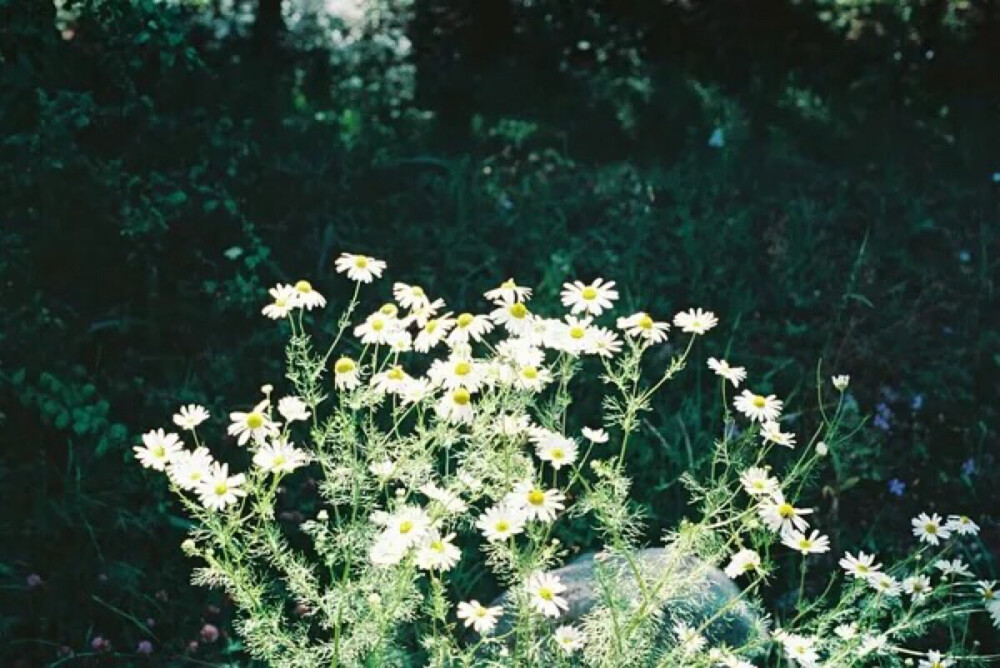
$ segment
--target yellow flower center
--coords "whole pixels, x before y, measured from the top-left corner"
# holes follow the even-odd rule
[[[357,256],[354,261],[355,268],[363,269],[367,267],[369,263],[368,257],[363,256]]]
[[[392,303],[386,303],[380,308],[380,312],[384,315],[392,317],[398,313],[398,309],[396,305]]]
[[[571,338],[576,339],[580,339],[584,338],[585,334],[585,329],[580,326],[576,325],[570,327],[569,332]]]
[[[558,461],[562,461],[565,457],[565,451],[560,448],[553,448],[550,454],[552,459]]]
[[[464,376],[469,374],[472,370],[472,365],[468,362],[463,360],[456,363],[454,369],[454,373],[459,376]]]
[[[794,507],[790,504],[786,502],[780,505],[777,510],[779,516],[785,519],[792,518],[795,514]]]
[[[528,312],[527,308],[523,304],[519,303],[514,303],[509,308],[509,313],[513,318],[518,319],[522,319],[526,317]]]
[[[590,286],[585,286],[580,294],[582,298],[589,301],[595,299],[598,295],[597,291],[594,287]]]
[[[459,315],[457,319],[457,325],[462,328],[469,326],[474,320],[474,316],[470,313],[465,312]]]
[[[225,495],[228,491],[228,484],[225,482],[218,482],[214,487],[214,493],[219,496]]]
[[[653,326],[654,322],[652,318],[648,314],[643,314],[638,321],[638,326],[642,329],[647,330],[651,330]]]
[[[425,326],[424,330],[429,334],[433,333],[437,328],[438,324],[438,320],[434,319],[429,320]]]
[[[800,550],[809,550],[812,546],[812,541],[803,537],[798,543]]]
[[[398,366],[395,366],[387,372],[387,377],[392,380],[399,381],[404,379],[405,374],[402,368]]]
[[[381,318],[377,318],[372,321],[371,330],[378,332],[384,329],[386,323]]]
[[[546,587],[543,587],[538,590],[538,596],[542,599],[546,601],[552,601],[554,597],[554,593],[551,589]]]
[[[441,541],[432,541],[429,546],[431,550],[441,553],[443,553],[445,549],[444,543]]]
[[[246,416],[246,426],[252,429],[258,429],[264,425],[264,419],[262,415],[256,412],[252,412]]]
[[[468,404],[470,400],[471,396],[467,389],[461,388],[457,388],[452,394],[452,398],[455,404],[462,406],[464,406]]]
[[[337,360],[334,367],[335,374],[345,374],[355,370],[355,362],[349,358],[343,357]]]
[[[925,526],[925,532],[929,534],[936,534],[938,530],[937,526],[933,523],[926,523]]]
[[[760,395],[755,395],[752,400],[753,406],[759,409],[766,406],[766,398]]]
[[[164,458],[166,455],[166,448],[162,444],[158,444],[152,448],[152,453],[154,457],[159,458]]]
[[[425,294],[423,289],[419,286],[411,286],[411,295],[418,297],[423,297]]]
[[[532,366],[527,367],[523,368],[521,373],[523,377],[529,380],[537,379],[538,374],[538,370]]]
[[[272,464],[276,467],[285,464],[286,460],[285,456],[281,454],[278,454],[274,456]]]
[[[297,291],[304,294],[308,293],[312,291],[312,287],[309,282],[304,280],[300,280],[294,286]]]
[[[400,523],[398,530],[400,534],[407,534],[414,529],[414,523],[408,520],[404,520],[404,521]]]
[[[865,564],[861,563],[859,563],[856,567],[857,572],[863,574],[867,574],[870,570]]]
[[[480,606],[475,609],[473,613],[477,618],[486,618],[488,610],[484,607]]]
[[[528,493],[527,497],[528,503],[534,506],[539,506],[543,504],[545,500],[545,496],[543,491],[537,488],[534,488]]]
[[[284,297],[277,297],[274,302],[277,307],[282,308],[286,306],[287,304],[287,299]]]
[[[498,520],[495,525],[495,530],[498,532],[506,532],[510,527],[509,523],[505,520]]]

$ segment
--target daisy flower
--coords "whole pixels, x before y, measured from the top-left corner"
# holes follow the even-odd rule
[[[532,425],[530,416],[524,413],[514,414],[505,413],[494,423],[493,427],[498,434],[509,437],[515,437],[524,434]]]
[[[499,504],[488,509],[477,519],[476,526],[483,534],[488,542],[504,541],[523,532],[527,518],[522,510],[507,504]]]
[[[591,334],[588,347],[583,351],[589,354],[595,354],[601,357],[608,358],[612,357],[622,351],[622,343],[618,336],[612,331],[606,328],[600,327],[592,327]]]
[[[453,347],[458,344],[468,343],[470,339],[477,342],[481,341],[483,337],[493,329],[494,325],[486,315],[475,315],[464,311],[455,318],[455,326],[449,334],[447,338],[447,344]]]
[[[478,634],[487,634],[494,629],[502,613],[502,607],[498,606],[492,607],[487,607],[482,605],[476,600],[472,600],[467,602],[460,602],[457,607],[457,616],[463,623],[466,628],[472,627]]]
[[[392,514],[380,519],[385,524],[384,537],[406,548],[411,547],[421,542],[431,529],[431,520],[427,512],[418,506],[408,505],[400,508]]]
[[[949,515],[946,527],[948,530],[964,536],[974,536],[979,533],[980,527],[970,517],[963,515]]]
[[[286,440],[282,440],[261,445],[254,455],[253,463],[265,471],[272,473],[289,473],[309,463],[310,459],[305,452],[294,447],[292,443]]]
[[[593,333],[591,325],[591,317],[577,318],[571,315],[567,315],[564,322],[559,322],[548,329],[543,343],[547,347],[576,356],[589,349]]]
[[[935,562],[934,567],[940,570],[943,577],[949,577],[954,575],[967,577],[971,577],[972,573],[964,562],[959,558],[950,561],[942,559]]]
[[[928,651],[926,659],[921,659],[918,665],[918,668],[947,668],[955,663],[953,660],[947,658],[939,652],[931,650],[933,651]]]
[[[791,503],[787,502],[780,490],[772,493],[770,497],[761,502],[758,511],[761,518],[769,529],[776,532],[783,532],[793,529],[804,531],[809,527],[808,523],[803,516],[812,513],[813,509],[805,509],[795,508]]]
[[[615,282],[598,278],[588,285],[578,280],[568,283],[564,283],[561,295],[562,304],[570,309],[573,314],[582,313],[598,317],[606,309],[612,309],[612,302],[618,299],[619,294],[614,288]]]
[[[520,338],[511,338],[501,341],[496,347],[496,357],[510,362],[516,366],[533,366],[538,367],[543,364],[545,357],[544,351],[526,339]]]
[[[574,440],[560,435],[556,435],[541,440],[536,443],[536,454],[541,460],[549,463],[556,471],[567,465],[572,465],[576,460],[578,453],[578,446]]]
[[[568,601],[558,595],[566,591],[566,587],[557,576],[548,573],[536,572],[529,577],[526,583],[526,589],[529,596],[529,601],[532,608],[547,617],[558,617],[569,608]]]
[[[402,394],[411,378],[400,365],[393,365],[384,371],[377,374],[371,379],[371,385],[376,392],[383,394],[397,395]]]
[[[471,422],[474,414],[470,391],[462,386],[448,392],[441,397],[436,405],[435,409],[438,416],[448,422],[460,424]]]
[[[504,327],[512,336],[518,336],[526,332],[532,324],[533,316],[526,306],[522,302],[505,300],[497,303],[497,307],[489,314],[489,318],[496,324]]]
[[[406,326],[412,323],[419,329],[425,327],[430,320],[437,316],[438,312],[446,306],[444,300],[439,298],[432,301],[426,305],[411,309],[408,315],[404,320]],[[450,316],[450,312],[446,315]]]
[[[417,285],[410,285],[400,282],[396,282],[393,286],[393,294],[394,298],[399,305],[409,310],[419,310],[430,305],[430,300],[423,288]]]
[[[660,343],[667,340],[667,335],[670,325],[665,322],[656,322],[647,312],[638,312],[626,318],[618,318],[616,324],[618,329],[622,330],[629,336],[635,338],[641,338],[652,344]]]
[[[567,625],[562,625],[556,629],[553,635],[553,640],[558,647],[566,654],[571,654],[583,648],[585,643],[585,639],[584,635],[580,630],[573,626]]]
[[[844,569],[846,573],[857,579],[868,579],[878,573],[882,564],[875,564],[875,555],[867,555],[861,550],[856,558],[848,552],[845,552],[845,556],[839,561],[839,565]]]
[[[416,566],[422,570],[447,571],[452,569],[458,562],[461,556],[461,551],[453,543],[455,536],[454,532],[442,537],[437,530],[431,530],[419,547],[416,553]]]
[[[293,309],[299,305],[298,298],[298,293],[293,285],[279,284],[274,287],[269,289],[269,293],[272,297],[273,301],[265,306],[261,311],[262,315],[274,320],[285,318],[289,313]]]
[[[481,364],[465,356],[453,354],[446,360],[434,360],[426,375],[434,384],[450,390],[460,387],[465,387],[471,391],[477,391],[483,384],[483,369]]]
[[[758,570],[761,565],[761,557],[756,551],[749,549],[740,549],[731,559],[724,571],[729,578],[734,579],[746,573]]]
[[[279,400],[278,405],[278,411],[287,422],[304,421],[308,419],[311,415],[307,404],[300,398],[296,396],[288,396]]]
[[[532,290],[528,287],[518,286],[512,278],[504,282],[497,288],[488,291],[483,295],[490,301],[496,303],[502,302],[507,303],[522,302],[531,298]]]
[[[914,602],[919,602],[928,596],[932,590],[931,581],[926,575],[916,575],[905,578],[902,582],[902,590],[912,598]]]
[[[773,495],[780,492],[779,481],[775,478],[770,476],[768,470],[760,467],[751,467],[742,474],[740,480],[746,492],[754,496],[769,495]]]
[[[365,321],[353,330],[354,336],[358,337],[363,344],[389,345],[393,339],[394,334],[400,330],[400,323],[396,318],[385,315],[379,310],[367,317]]]
[[[674,316],[673,325],[679,328],[685,333],[690,333],[699,335],[704,334],[717,325],[718,321],[714,313],[697,308],[678,313]]]
[[[278,435],[278,424],[272,421],[265,411],[268,403],[266,399],[249,412],[230,412],[231,423],[227,430],[229,435],[236,437],[239,445],[244,445],[252,438],[256,444],[263,443],[266,439]]]
[[[761,428],[761,435],[765,443],[769,442],[793,449],[795,446],[796,438],[794,434],[781,431],[780,423],[774,421],[764,422]]]
[[[913,535],[922,541],[935,546],[939,545],[941,540],[945,540],[949,538],[951,534],[951,530],[943,524],[942,518],[936,513],[930,516],[926,513],[922,513],[911,520],[912,530]]]
[[[805,637],[795,634],[786,633],[782,636],[781,641],[787,655],[805,668],[810,668],[818,665],[819,659],[819,655],[815,648],[815,639]]]
[[[469,508],[456,492],[440,487],[435,482],[428,482],[420,487],[420,492],[436,503],[443,509],[446,514],[459,514],[464,512]]]
[[[229,475],[227,464],[215,462],[212,466],[207,476],[196,489],[202,503],[206,508],[219,511],[223,510],[228,506],[236,503],[240,497],[246,496],[246,491],[241,488],[246,479],[244,474]]]
[[[581,434],[588,440],[596,444],[602,444],[608,442],[609,436],[603,428],[593,429],[584,426],[581,430]]]
[[[695,654],[703,649],[707,643],[706,639],[692,627],[682,621],[678,621],[673,625],[672,630],[684,655],[690,655]]]
[[[300,280],[294,284],[295,293],[294,302],[295,306],[301,307],[310,311],[314,308],[319,307],[323,307],[327,304],[325,298],[318,292],[313,287],[309,281],[304,280]]]
[[[180,408],[177,414],[173,416],[173,423],[184,430],[194,430],[196,427],[209,418],[209,412],[202,406],[194,404],[189,404]]]
[[[726,360],[719,360],[711,356],[707,361],[708,367],[717,375],[728,381],[736,388],[746,379],[747,375],[746,371],[744,367],[736,367],[730,366]]]
[[[409,548],[407,544],[395,539],[389,534],[381,534],[369,550],[369,558],[373,565],[381,567],[386,567],[395,565],[401,562],[406,555]]]
[[[341,357],[336,360],[333,366],[335,388],[342,391],[355,389],[360,385],[359,370],[357,363],[352,359],[348,357]]]
[[[407,384],[403,387],[402,398],[403,404],[408,405],[420,403],[433,394],[434,389],[430,381],[425,378],[422,377],[418,378],[411,378]]]
[[[782,543],[787,546],[802,553],[803,555],[824,553],[829,550],[829,537],[821,535],[815,530],[808,536],[800,530],[791,529],[782,533]]]
[[[144,468],[151,468],[158,471],[164,471],[167,465],[181,450],[183,444],[177,435],[172,433],[168,434],[162,429],[148,431],[142,438],[143,446],[133,446],[136,457]]]
[[[422,326],[414,341],[413,347],[417,352],[426,353],[432,348],[438,345],[445,337],[455,324],[455,320],[448,313],[436,318],[427,319]]]
[[[192,451],[180,450],[168,465],[167,470],[170,479],[181,489],[192,491],[196,490],[203,480],[207,478],[210,473],[213,460],[208,449],[204,447],[199,447]]]
[[[335,268],[338,273],[346,273],[350,280],[366,283],[371,283],[374,278],[379,278],[386,267],[386,262],[363,255],[357,255],[344,252],[335,261]]]
[[[385,459],[378,462],[375,462],[368,466],[368,470],[377,478],[384,483],[392,479],[396,471],[396,465],[391,459]]]
[[[532,520],[536,519],[545,522],[554,521],[558,512],[564,509],[565,495],[557,489],[543,490],[530,481],[524,481],[515,486],[514,490],[506,497],[506,502],[513,507],[522,510],[525,514],[527,519]]]
[[[892,598],[898,597],[902,590],[902,585],[893,577],[885,573],[879,572],[869,577],[868,581],[871,587],[882,595]]]
[[[850,375],[838,375],[832,377],[831,381],[834,386],[838,391],[842,392],[847,389],[850,381]]]
[[[763,423],[776,421],[780,415],[784,403],[771,394],[766,396],[754,393],[748,390],[744,390],[741,394],[734,399],[734,408],[751,420]]]

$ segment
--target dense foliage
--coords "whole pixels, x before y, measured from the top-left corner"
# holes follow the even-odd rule
[[[817,513],[838,529],[831,541],[890,552],[909,537],[897,521],[942,500],[981,523],[987,548],[998,551],[996,405],[999,340],[994,292],[998,246],[997,79],[999,9],[989,2],[583,2],[368,2],[374,18],[346,12],[332,19],[311,4],[261,2],[260,20],[247,4],[105,0],[60,3],[0,0],[0,286],[5,316],[0,327],[0,484],[5,502],[0,515],[0,651],[11,665],[71,661],[160,662],[242,660],[229,631],[229,604],[187,585],[190,565],[177,551],[187,525],[170,499],[127,463],[141,425],[160,423],[183,400],[222,410],[220,396],[248,395],[279,372],[281,337],[251,324],[271,285],[308,272],[332,301],[344,303],[351,294],[331,278],[333,257],[343,248],[373,252],[450,303],[461,303],[510,275],[540,286],[535,300],[554,305],[563,276],[606,276],[618,280],[624,305],[667,314],[694,302],[710,306],[728,324],[707,346],[708,355],[737,350],[764,387],[788,399],[815,392],[815,367],[852,374],[849,407],[857,421],[871,417],[833,473],[836,482],[812,491]],[[687,512],[680,474],[706,462],[713,436],[705,426],[721,407],[693,399],[657,404],[629,452],[637,497],[661,529]],[[290,524],[302,518],[291,488],[282,513]],[[677,382],[693,389],[709,382],[702,369]]]

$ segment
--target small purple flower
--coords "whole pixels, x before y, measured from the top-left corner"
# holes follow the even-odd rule
[[[915,412],[921,410],[924,404],[925,398],[924,394],[920,393],[914,395],[911,401],[911,410]]]
[[[873,425],[877,428],[883,431],[890,431],[890,425],[887,419],[880,414],[873,417]]]
[[[888,484],[889,493],[900,499],[905,493],[906,485],[903,481],[897,478],[892,478]]]
[[[217,641],[220,635],[219,629],[214,625],[210,623],[205,623],[200,632],[201,640],[207,643],[213,643]]]
[[[721,148],[725,146],[725,136],[722,128],[716,127],[710,135],[708,142],[708,146],[714,148]]]
[[[35,573],[27,575],[25,581],[28,588],[33,589],[40,587],[44,584],[44,582],[41,576]]]
[[[976,473],[977,469],[975,461],[973,458],[969,458],[963,462],[961,469],[962,474],[969,477],[973,476]]]
[[[108,651],[111,647],[111,643],[106,639],[99,635],[94,637],[90,643],[92,650],[100,652],[101,651]]]
[[[148,655],[152,654],[153,650],[153,645],[151,641],[147,640],[143,640],[138,643],[136,650],[136,653],[141,654]]]

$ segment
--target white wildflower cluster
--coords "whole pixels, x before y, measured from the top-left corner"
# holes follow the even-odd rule
[[[655,393],[685,367],[696,340],[719,324],[714,313],[694,307],[661,322],[645,311],[611,317],[620,295],[613,280],[567,281],[560,296],[565,312],[549,318],[533,310],[531,289],[511,279],[487,291],[481,308],[452,308],[420,286],[396,281],[375,310],[357,316],[360,288],[382,278],[387,263],[365,255],[344,253],[335,262],[336,271],[356,284],[328,345],[318,349],[307,331],[328,302],[308,281],[274,286],[262,314],[289,323],[286,394],[264,385],[260,398],[229,414],[224,438],[208,437],[202,427],[212,418],[202,406],[183,405],[172,420],[185,436],[158,428],[145,434],[135,456],[146,467],[163,473],[197,524],[183,550],[202,561],[194,582],[224,588],[244,614],[238,628],[251,655],[274,666],[332,665],[535,666],[539,665],[761,667],[791,661],[804,668],[872,665],[874,656],[923,656],[921,666],[951,666],[950,654],[920,650],[920,637],[932,625],[964,624],[979,611],[1000,622],[993,581],[977,581],[956,552],[979,528],[966,516],[919,515],[912,526],[921,546],[888,568],[866,552],[846,553],[826,599],[810,603],[803,591],[795,614],[778,616],[781,627],[770,633],[760,591],[779,567],[801,568],[830,550],[830,539],[810,524],[822,514],[797,502],[826,453],[845,444],[840,408],[823,418],[801,448],[776,394],[743,389],[733,400],[706,479],[684,478],[702,514],[664,537],[668,564],[654,573],[638,564],[645,538],[643,513],[630,498],[627,447],[640,437],[641,414],[653,409]],[[761,620],[741,645],[721,637],[715,620],[727,610],[701,616],[684,607],[664,611],[684,593],[695,602],[706,571],[716,566],[743,588],[742,604]],[[573,584],[558,568],[571,551],[559,539],[567,522],[588,520],[602,540],[594,605],[576,611]],[[601,413],[570,411],[580,370],[597,371],[607,391]],[[320,509],[297,528],[312,544],[307,550],[292,539],[276,508],[300,502]],[[748,382],[748,370],[712,356],[706,363],[721,379],[721,395]],[[469,598],[471,582],[492,581],[496,600]],[[768,460],[777,455],[793,461],[780,475]],[[671,357],[665,366],[646,353],[656,347]],[[684,336],[677,348],[667,337]]]

